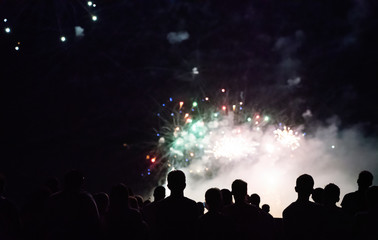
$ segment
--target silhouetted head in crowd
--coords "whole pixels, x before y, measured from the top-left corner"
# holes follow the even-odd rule
[[[186,178],[184,172],[183,172],[180,170],[172,170],[168,175],[167,179],[168,181],[168,185],[167,185],[171,192],[171,196],[183,196],[184,194],[184,190],[186,186]]]
[[[302,174],[304,175],[299,176],[296,181],[295,191],[297,192],[298,196],[298,200],[303,200],[308,201],[310,196],[311,195],[313,191],[314,182],[313,177],[307,174]]]
[[[98,210],[98,211],[100,215],[104,215],[107,211],[109,204],[109,198],[108,194],[104,193],[105,192],[101,192],[93,195],[93,197],[96,203]]]
[[[252,193],[249,199],[249,202],[257,207],[259,207],[260,203],[260,196],[258,194],[254,193],[253,195]]]
[[[315,203],[322,204],[324,203],[324,189],[319,187],[320,188],[315,188],[312,193],[312,198]]]
[[[336,185],[332,183],[326,185],[324,189],[324,204],[327,206],[334,206],[340,199],[340,188]]]
[[[154,201],[158,202],[159,201],[163,200],[165,198],[166,194],[165,188],[163,186],[159,186],[155,188],[154,191],[153,195],[154,197]]]
[[[51,192],[51,193],[55,193],[59,191],[59,180],[55,177],[51,177],[46,180],[45,185]]]
[[[137,198],[134,196],[129,196],[128,198],[128,202],[130,207],[136,210],[139,210],[139,206]]]
[[[233,203],[232,200],[232,194],[230,190],[226,189],[222,189],[221,191],[223,203],[224,206],[231,205]]]
[[[370,172],[365,170],[365,171],[360,172],[358,178],[357,182],[358,184],[358,189],[364,191],[368,189],[372,184],[373,180],[373,176]]]
[[[71,170],[65,175],[64,180],[65,189],[68,190],[72,191],[76,191],[80,190],[84,182],[84,176],[80,171],[76,170]]]
[[[267,213],[271,212],[270,211],[270,206],[267,204],[263,204],[262,206],[262,210]]]
[[[4,175],[0,174],[0,197],[4,192],[5,186],[5,182],[6,180]]]
[[[205,199],[207,207],[210,213],[211,212],[218,212],[221,210],[222,206],[222,195],[221,191],[217,188],[211,188],[207,190],[205,194]]]
[[[373,210],[377,211],[378,209],[378,186],[373,186],[369,187],[366,193],[366,194],[368,205],[369,210]]]
[[[109,204],[110,209],[124,208],[128,208],[129,196],[128,188],[123,184],[121,183],[118,184],[112,187],[111,192],[110,190],[109,200],[110,206]]]
[[[239,203],[244,202],[246,201],[247,191],[247,184],[245,181],[238,179],[232,183],[232,193],[234,197],[235,201],[235,203]]]

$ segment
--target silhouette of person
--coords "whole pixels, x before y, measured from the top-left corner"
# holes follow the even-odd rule
[[[258,208],[260,208],[260,200],[261,202],[260,196],[256,193],[252,194],[251,195],[249,198],[249,203],[250,203]]]
[[[354,216],[357,212],[362,211],[366,211],[367,209],[366,196],[366,192],[368,188],[372,185],[373,180],[373,176],[370,172],[365,170],[365,171],[360,172],[358,178],[357,182],[358,186],[358,190],[357,191],[346,194],[343,199],[341,205],[343,210],[351,216]]]
[[[54,194],[49,197],[46,208],[46,239],[52,239],[57,240],[62,239],[97,239],[99,231],[99,216],[96,204],[91,194],[88,193],[82,190],[82,186],[84,181],[84,176],[80,171],[72,170],[67,173],[64,178],[64,186],[63,190]]]
[[[14,204],[10,201],[4,196],[5,184],[5,176],[4,176],[0,174],[0,239],[9,240],[17,239],[18,235],[19,237],[20,223],[18,214],[17,209]]]
[[[195,236],[195,225],[198,218],[198,211],[196,202],[184,196],[184,190],[186,186],[186,178],[184,172],[178,170],[174,170],[169,173],[167,178],[168,182],[168,187],[171,192],[170,196],[159,202],[157,210],[157,239],[193,239]]]
[[[374,240],[378,239],[378,227],[377,229],[378,223],[378,186],[372,186],[367,189],[366,193],[367,205],[367,211],[363,212],[358,212],[355,217],[355,221],[356,239],[363,239]]]
[[[228,206],[232,204],[233,204],[232,198],[232,194],[230,190],[226,189],[221,189],[222,198],[223,204],[223,206]]]
[[[322,216],[323,218],[322,208],[320,205],[309,201],[309,197],[313,191],[314,181],[312,177],[307,174],[303,174],[297,178],[296,183],[295,190],[298,196],[297,200],[289,205],[283,212],[283,224],[285,236],[288,239],[320,239],[323,231],[322,227]]]
[[[217,188],[211,188],[206,191],[205,196],[206,205],[208,212],[199,218],[197,228],[197,240],[227,240],[231,239],[234,235],[233,231],[235,228],[229,218],[228,218],[221,213],[222,205],[222,196],[221,191]]]
[[[107,239],[147,239],[147,225],[143,222],[142,217],[139,211],[133,208],[129,208],[129,193],[128,189],[124,184],[120,183],[112,187],[109,197],[109,209],[107,214],[105,217],[105,234]]]
[[[264,212],[269,213],[270,211],[270,206],[267,204],[263,204],[261,208]]]
[[[149,225],[151,238],[156,234],[156,218],[158,203],[164,199],[165,197],[166,191],[164,187],[162,186],[157,186],[154,190],[153,194],[154,198],[153,202],[145,206],[142,211],[143,217],[143,218],[147,223]]]
[[[312,193],[311,196],[312,200],[316,203],[322,205],[323,205],[324,201],[324,189],[319,187],[320,188],[315,188]]]
[[[226,216],[230,217],[236,227],[235,239],[261,239],[262,237],[263,217],[262,217],[258,208],[252,205],[247,202],[247,184],[244,180],[236,179],[232,184],[232,193],[234,197],[235,203],[231,205],[225,207],[223,211]]]
[[[324,189],[324,215],[325,213],[324,222],[325,220],[324,229],[324,239],[344,239],[349,237],[351,232],[349,230],[351,222],[348,216],[344,213],[340,207],[336,206],[336,204],[340,199],[340,188],[336,185],[332,183],[326,185]]]
[[[264,239],[273,239],[275,234],[274,220],[272,215],[264,211],[260,208],[260,203],[261,199],[259,195],[257,193],[253,193],[249,198],[249,203],[257,207],[264,221],[263,227],[264,225],[265,227],[265,228],[262,234]]]

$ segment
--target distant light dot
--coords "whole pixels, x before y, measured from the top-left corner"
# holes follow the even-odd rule
[[[192,111],[195,111],[193,108]]]
[[[198,105],[198,103],[197,102],[193,102],[193,107],[197,107]]]
[[[208,101],[210,99],[207,97],[205,97],[205,100]]]
[[[174,113],[171,113],[171,116],[174,116]]]
[[[243,105],[243,102],[238,103],[241,105]]]
[[[95,21],[97,21],[97,16],[92,16],[92,20]]]
[[[226,90],[223,88],[220,90],[224,93]]]
[[[332,145],[331,148],[334,149],[335,147],[335,145]]]
[[[241,107],[238,109],[242,110],[244,108]]]
[[[160,136],[159,132],[158,134],[157,132],[157,136]]]
[[[96,7],[96,4],[91,5],[94,7]]]
[[[10,33],[11,31],[12,30],[8,27],[6,27],[5,30],[6,33]]]
[[[251,122],[252,118],[251,120],[251,117],[248,117],[247,120],[249,122]]]
[[[264,119],[265,121],[269,121],[269,117],[267,116],[265,116]]]
[[[198,68],[196,67],[195,66],[192,70],[192,73],[196,75],[199,74]]]
[[[258,122],[257,120],[255,123],[256,125],[260,123]]]
[[[92,6],[93,4],[93,2],[91,1],[89,1],[87,2],[88,6]]]
[[[157,116],[160,116],[160,113],[157,113]]]
[[[186,159],[184,160],[187,162],[190,160]]]
[[[15,50],[18,51],[19,49],[18,45],[17,47],[16,45]]]
[[[172,102],[174,100],[171,98],[169,98],[169,101]]]
[[[143,177],[144,175],[142,172],[141,176]]]
[[[225,111],[226,110],[226,106],[222,106],[222,110]]]
[[[66,41],[66,37],[64,36],[63,36],[60,38],[61,42],[65,42]]]
[[[149,172],[146,174],[150,175],[152,173]]]
[[[167,105],[163,104],[161,105],[164,107]]]
[[[8,21],[5,17],[3,21],[6,22]]]

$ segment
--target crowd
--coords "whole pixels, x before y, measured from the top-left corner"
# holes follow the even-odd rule
[[[247,182],[237,178],[231,185],[231,190],[214,188],[208,189],[205,194],[205,204],[196,202],[184,196],[186,181],[185,174],[179,170],[170,171],[167,178],[167,185],[171,194],[166,198],[166,188],[158,185],[154,190],[154,202],[144,201],[141,196],[133,194],[132,190],[122,183],[113,186],[109,193],[90,194],[82,189],[84,177],[80,171],[72,170],[65,175],[63,189],[59,191],[57,179],[50,179],[44,187],[34,193],[20,211],[4,195],[5,178],[0,175],[0,240],[7,240],[64,240],[103,240],[130,239],[147,240],[176,239],[185,240],[260,239],[274,240],[285,239],[378,239],[378,186],[372,186],[373,176],[369,171],[362,171],[357,178],[358,190],[345,195],[339,208],[336,204],[340,199],[340,188],[332,182],[323,188],[314,188],[314,179],[306,173],[298,177],[295,184],[297,199],[283,210],[282,218],[273,218],[269,213],[269,205],[265,204],[260,208],[260,197],[257,193],[247,195]]]

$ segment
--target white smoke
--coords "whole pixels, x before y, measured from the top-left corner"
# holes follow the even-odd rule
[[[340,199],[348,192],[355,191],[357,187],[356,181],[359,171],[368,170],[375,174],[378,169],[378,157],[377,140],[364,137],[356,127],[339,131],[336,123],[318,128],[311,136],[303,137],[300,141],[300,147],[294,150],[289,148],[272,146],[276,140],[272,134],[273,128],[269,128],[259,137],[260,147],[256,155],[241,158],[231,164],[219,163],[219,171],[208,179],[199,180],[198,175],[192,172],[193,166],[182,169],[187,175],[187,187],[185,191],[185,195],[197,201],[204,201],[204,195],[207,189],[214,187],[231,189],[232,182],[236,179],[242,179],[248,183],[248,194],[257,193],[261,196],[261,204],[270,204],[272,216],[281,217],[285,207],[295,200],[297,196],[294,190],[295,181],[298,176],[304,173],[312,175],[315,181],[315,187],[324,187],[329,183],[334,183],[340,187],[341,191]]]
[[[167,34],[167,40],[168,40],[170,44],[174,44],[181,43],[181,42],[186,40],[189,39],[189,33],[186,31],[180,31],[178,32],[171,32]]]

